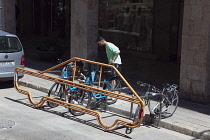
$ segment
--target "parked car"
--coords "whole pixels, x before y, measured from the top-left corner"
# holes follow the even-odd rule
[[[14,78],[14,69],[17,67],[24,68],[24,51],[21,43],[19,39],[16,35],[0,30],[0,81],[6,81],[13,80]],[[19,72],[18,77],[21,78],[25,75],[21,73],[20,74]]]

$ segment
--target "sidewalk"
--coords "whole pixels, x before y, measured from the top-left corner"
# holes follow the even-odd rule
[[[134,89],[138,93],[138,87],[135,82],[139,80],[155,85],[166,82],[171,83],[179,84],[179,65],[172,63],[167,63],[159,62],[152,60],[147,60],[142,58],[138,58],[130,56],[126,56],[126,54],[122,54],[123,64],[123,69],[122,74],[129,83]],[[195,139],[210,139],[210,105],[203,105],[186,101],[180,99],[179,105],[175,113],[172,117],[165,119],[161,120],[161,127],[165,128],[195,137]],[[25,49],[25,69],[27,69],[35,72],[39,72],[49,68],[57,64],[55,62],[50,62],[40,61],[37,55],[33,49],[34,47],[28,45],[28,43],[22,41],[23,45]],[[43,92],[47,92],[51,86],[53,82],[46,82],[46,80],[41,80],[37,81],[37,79],[29,75],[25,75],[19,82],[20,85],[32,88],[39,90]],[[118,100],[115,106],[123,106],[123,104]],[[52,76],[58,77],[58,73],[48,73]],[[119,110],[118,109],[119,113],[128,114],[128,112],[124,112],[124,110]],[[145,114],[148,114],[148,109],[149,108],[145,107]],[[112,109],[116,111],[114,108],[110,107]]]

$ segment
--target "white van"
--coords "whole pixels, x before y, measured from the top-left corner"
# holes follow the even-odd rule
[[[13,80],[14,78],[14,69],[17,67],[24,68],[24,52],[23,48],[19,39],[16,35],[0,30],[0,81],[4,81]],[[18,75],[20,79],[21,78],[24,76],[22,73],[19,73]]]

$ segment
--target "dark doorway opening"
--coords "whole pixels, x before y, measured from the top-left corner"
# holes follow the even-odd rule
[[[16,3],[16,14],[17,30],[16,28],[17,33],[22,35],[26,34],[30,34],[47,35],[47,33],[52,31],[54,32],[58,32],[61,38],[62,37],[70,39],[70,32],[69,34],[70,27],[70,1],[68,0],[17,0]]]

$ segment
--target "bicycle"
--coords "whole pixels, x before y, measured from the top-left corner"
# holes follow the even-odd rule
[[[73,87],[67,86],[67,89],[64,87],[66,86],[58,83],[54,83],[52,87],[51,87],[49,91],[48,96],[59,100],[64,100],[65,92],[67,92],[66,90],[68,90],[69,98],[68,102],[72,104],[79,105],[88,108],[92,108],[90,107],[96,108],[98,104],[99,106],[99,107],[102,111],[106,111],[107,105],[109,105],[114,103],[118,100],[115,98],[109,98],[106,96],[92,92],[86,92],[88,91],[78,89]],[[99,77],[99,71],[95,70],[88,70],[84,68],[83,73],[85,74],[86,78],[84,84],[87,84],[91,86],[95,86],[94,84],[98,83]],[[111,82],[108,80],[104,79],[101,83],[101,88],[105,90],[109,90],[115,92],[121,93],[121,90],[117,90],[121,88],[121,84],[119,79],[117,80],[115,88],[113,88]],[[66,65],[65,65],[62,70],[60,78],[64,78],[67,80],[71,77],[68,77],[68,69],[69,67],[73,67],[73,65],[74,64],[70,63]],[[69,109],[69,111],[72,115],[77,116],[85,114],[83,112],[77,111],[73,109]],[[52,107],[56,107],[59,105],[49,102],[48,101],[48,106]],[[109,71],[105,71],[104,73],[110,73]],[[85,80],[81,80],[77,79],[80,81],[84,81]],[[95,103],[94,105],[91,103]]]
[[[138,93],[145,103],[145,106],[148,105],[149,113],[150,111],[150,116],[154,118],[154,119],[158,119],[157,122],[157,127],[159,127],[160,121],[163,118],[167,118],[172,116],[176,110],[179,102],[178,89],[177,91],[178,86],[174,84],[171,85],[167,84],[163,84],[163,86],[162,90],[159,89],[149,84],[138,81],[137,80],[137,84],[142,87],[144,87],[144,91],[142,93]],[[139,106],[138,106],[133,116],[133,120],[134,122],[138,119],[139,115],[139,110],[140,110]],[[131,128],[127,128],[125,132],[129,134],[134,130]],[[131,104],[131,110],[133,110],[133,104]],[[141,94],[143,93],[144,95]],[[146,87],[146,91],[145,89]],[[131,113],[132,115],[132,112]]]
[[[66,96],[65,92],[68,92],[69,97],[68,102],[74,104],[78,104],[83,105],[83,101],[85,92],[82,90],[74,87],[68,86],[67,85],[67,89],[65,85],[58,83],[54,83],[50,89],[48,93],[48,97],[52,97],[52,98],[65,101],[65,96]],[[69,67],[73,67],[73,65],[72,63],[68,63],[68,64],[64,66],[61,72],[60,78],[65,78],[63,79],[69,80],[70,77],[67,76],[69,75],[68,72],[69,71],[68,69]],[[84,113],[77,111],[73,109],[69,109],[69,111],[72,115],[77,116],[83,115]],[[52,102],[47,102],[48,106],[52,108],[59,106],[57,105],[59,104],[50,103]],[[60,61],[59,63],[63,62],[60,60],[59,60]]]
[[[85,104],[86,106],[84,107],[89,108],[91,108],[91,97],[92,97],[98,101],[94,103],[96,103],[100,102],[105,101],[105,96],[100,94],[97,94],[93,92],[85,91],[87,90],[82,90],[82,92],[76,92],[72,93],[69,99],[69,103],[71,103],[77,105],[81,105]],[[95,75],[95,73],[93,78],[93,70],[91,73],[85,68],[83,71],[83,73],[85,76],[86,77],[84,81],[83,79],[83,83],[81,79],[80,83],[83,84],[91,86],[94,86],[93,81],[94,83]],[[71,109],[69,109],[70,112],[74,114],[75,114],[75,110]]]
[[[109,71],[104,71],[104,75],[106,75],[104,79],[103,77],[103,84],[104,82],[103,89],[109,90],[113,92],[117,92],[117,94],[121,94],[122,85],[121,84],[121,79],[120,81],[119,77],[112,77],[111,74],[113,72]],[[113,104],[117,102],[117,98],[115,98],[107,97],[107,104],[109,105]],[[113,79],[114,81],[115,79],[116,83],[115,87],[113,87],[112,82]]]
[[[106,111],[107,107],[107,105],[110,105],[116,103],[117,99],[115,98],[108,97],[104,95],[95,93],[93,92],[87,92],[86,96],[87,97],[83,99],[87,99],[87,108],[94,108],[92,109],[100,108],[102,112],[103,111]],[[96,86],[97,83],[98,85],[99,75],[99,71],[97,70],[86,70],[85,74],[86,78],[85,84],[87,84],[91,86]],[[118,92],[119,95],[121,92],[121,90],[119,90],[121,87],[121,83],[119,79],[117,80],[115,88],[114,88],[109,80],[104,79],[101,83],[100,88],[102,88],[104,90],[109,90],[113,92]],[[103,72],[106,73],[110,73],[107,71]]]
[[[176,110],[177,108],[179,99],[178,94],[178,89],[177,91],[178,86],[174,84],[171,85],[167,84],[163,84],[163,89],[161,90],[157,88],[154,86],[152,86],[149,84],[138,81],[137,84],[140,86],[146,87],[147,85],[147,90],[144,96],[140,96],[145,102],[146,106],[148,103],[148,107],[151,115],[154,115],[154,117],[160,116],[160,114],[162,118],[167,118],[172,116]]]
[[[93,109],[100,108],[102,112],[103,111],[106,111],[107,97],[104,95],[92,92],[86,91],[84,91],[85,93],[83,97],[83,100],[86,99],[88,100],[84,102],[88,103],[86,107],[89,108]],[[98,76],[99,75],[95,74],[99,72],[96,70],[91,70],[91,72],[86,69],[84,73],[85,73],[86,78],[84,84],[91,86],[97,86],[94,84],[98,84],[98,82],[95,82],[98,80]],[[105,89],[106,88],[100,87],[101,88]]]
[[[118,94],[121,94],[122,87],[121,84],[121,78],[120,80],[119,76],[113,77],[113,72],[114,72],[111,68],[111,70],[107,68],[106,67],[104,71],[102,71],[102,75],[101,79],[103,80],[100,81],[101,85],[100,85],[104,90],[108,90],[114,92]],[[89,65],[88,68],[90,72],[89,73],[90,78],[92,83],[94,84],[98,84],[99,80],[100,71],[98,69],[100,68],[94,65]],[[107,105],[110,105],[116,103],[117,99],[118,98],[107,97],[106,102],[107,100]],[[115,80],[116,83],[115,84],[113,88],[112,80]]]

